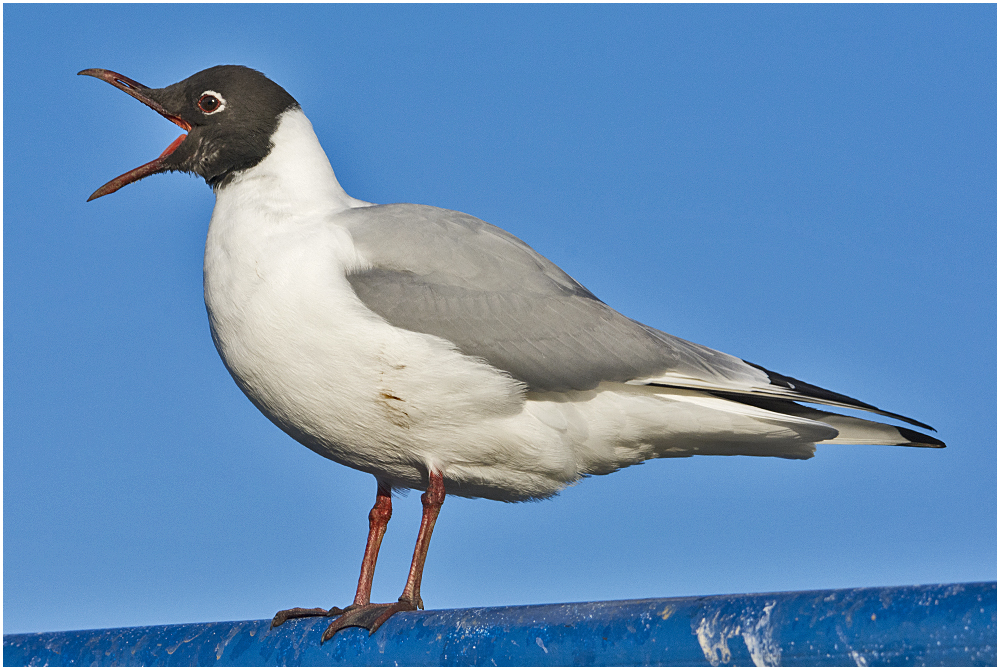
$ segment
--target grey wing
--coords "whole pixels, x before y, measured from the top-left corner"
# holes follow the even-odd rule
[[[673,371],[707,380],[767,383],[766,375],[737,358],[671,336],[633,321],[613,310],[559,268],[511,234],[473,217],[457,212],[419,205],[384,205],[350,210],[345,219],[359,251],[373,264],[349,274],[349,282],[365,305],[396,327],[443,337],[465,354],[481,358],[538,391],[585,390],[605,381],[625,382]]]
[[[548,260],[511,234],[467,214],[422,205],[396,204],[352,209],[340,216],[369,265],[350,272],[347,279],[364,304],[394,326],[441,337],[453,343],[462,353],[481,358],[526,384],[533,391],[587,390],[603,382],[626,382],[703,390],[741,402],[761,398],[804,401],[866,410],[930,429],[928,425],[843,395],[771,371],[738,358],[664,333],[619,314]]]

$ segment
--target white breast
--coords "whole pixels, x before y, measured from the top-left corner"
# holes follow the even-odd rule
[[[511,462],[517,470],[516,443],[525,441],[504,427],[522,412],[524,401],[521,385],[485,364],[458,353],[443,339],[394,328],[363,306],[345,279],[347,269],[366,263],[355,250],[349,233],[337,223],[340,211],[369,204],[348,197],[339,186],[306,117],[297,109],[283,117],[268,158],[219,190],[205,249],[205,299],[215,345],[238,385],[264,414],[296,439],[325,457],[373,474],[392,485],[422,488],[429,467],[444,471],[467,464]],[[545,482],[546,495],[575,475],[573,467],[561,462],[555,466],[559,482]],[[536,454],[527,454],[534,468],[553,470]]]
[[[482,361],[461,354],[442,338],[395,328],[366,308],[345,279],[348,270],[367,266],[338,217],[348,209],[370,206],[347,195],[338,183],[307,118],[297,109],[282,117],[268,158],[219,189],[207,239],[205,258],[205,298],[213,337],[220,355],[240,388],[268,418],[297,440],[325,457],[372,474],[389,486],[423,489],[430,469],[443,473],[448,493],[505,500],[547,497],[584,475],[605,473],[654,457],[717,453],[750,453],[808,458],[815,438],[806,423],[753,408],[692,391],[610,384],[582,393],[525,394],[523,385]]]

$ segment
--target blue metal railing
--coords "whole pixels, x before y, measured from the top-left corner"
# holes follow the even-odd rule
[[[323,646],[318,643],[329,619],[301,619],[270,630],[268,620],[156,626],[4,636],[4,665],[230,665],[253,666],[298,665],[891,665],[997,665],[997,599],[996,582],[929,586],[870,588],[766,594],[651,599],[645,600],[411,612],[396,615],[372,636],[358,627],[341,631]]]

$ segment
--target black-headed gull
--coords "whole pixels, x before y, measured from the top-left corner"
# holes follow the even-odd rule
[[[653,458],[735,454],[810,459],[817,444],[864,444],[942,447],[944,442],[913,430],[802,406],[796,401],[865,410],[925,428],[924,424],[661,332],[619,314],[521,240],[468,214],[415,204],[377,205],[352,198],[341,188],[308,119],[290,94],[258,72],[241,66],[217,66],[166,87],[154,90],[116,73],[98,69],[82,71],[125,91],[187,131],[157,159],[113,180],[90,196],[94,199],[151,174],[170,171],[197,173],[215,190],[216,202],[208,233],[204,265],[205,298],[214,344],[235,381],[259,410],[290,436],[324,457],[375,476],[378,486],[357,594],[348,608],[284,610],[274,617],[274,626],[294,617],[339,615],[324,632],[323,641],[348,625],[375,630],[395,612],[422,608],[420,581],[431,533],[445,494],[513,501],[547,498],[584,476],[604,474]],[[371,584],[379,547],[390,517],[392,489],[422,489],[423,516],[408,580],[397,603],[370,604]]]

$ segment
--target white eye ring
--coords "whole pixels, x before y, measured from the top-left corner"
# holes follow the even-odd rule
[[[218,93],[211,90],[206,90],[200,96],[197,104],[199,109],[206,115],[211,115],[223,111],[226,106],[226,100]],[[213,100],[217,105],[212,107]]]

